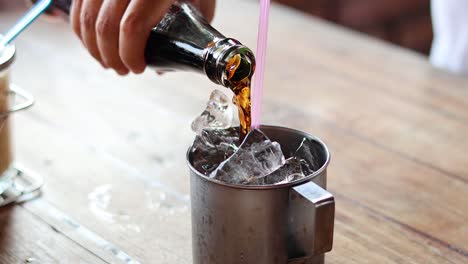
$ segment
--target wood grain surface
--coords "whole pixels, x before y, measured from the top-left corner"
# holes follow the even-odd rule
[[[336,225],[334,249],[327,256],[327,263],[468,263],[468,116],[468,80],[432,68],[425,58],[412,52],[344,30],[281,6],[272,6],[263,123],[293,127],[316,135],[326,142],[332,153],[328,182],[330,191],[336,196]],[[0,263],[19,263],[32,256],[40,263],[191,263],[189,192],[188,170],[185,165],[185,152],[194,137],[189,128],[191,120],[202,111],[210,91],[217,87],[203,76],[190,73],[171,73],[160,77],[149,70],[144,75],[123,77],[100,68],[85,51],[66,23],[51,23],[40,19],[17,40],[18,57],[12,72],[12,80],[35,95],[37,102],[34,107],[12,118],[16,160],[47,178],[43,196],[35,201],[0,210]],[[226,35],[235,37],[251,47],[255,47],[258,5],[255,1],[243,0],[236,1],[220,0],[214,26]],[[0,29],[5,30],[24,9],[0,10]]]

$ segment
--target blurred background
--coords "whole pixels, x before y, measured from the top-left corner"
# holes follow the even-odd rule
[[[312,15],[344,26],[390,42],[419,52],[425,54],[429,53],[433,36],[432,29],[430,11],[430,0],[272,0],[282,4],[287,5]]]
[[[271,0],[281,4],[286,5],[309,14],[343,26],[395,44],[427,55],[430,50],[433,35],[430,12],[430,0]],[[0,7],[24,6],[24,1],[0,0]]]

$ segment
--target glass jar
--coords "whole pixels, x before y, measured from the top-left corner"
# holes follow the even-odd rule
[[[0,52],[0,193],[3,193],[11,184],[12,175],[10,167],[13,160],[10,132],[10,122],[8,121],[9,101],[9,79],[10,67],[14,59],[15,49],[13,45],[9,45]]]
[[[15,49],[14,45],[9,45],[0,50],[0,195],[4,193],[12,184],[15,177],[18,173],[18,171],[13,165],[13,155],[9,117],[13,113],[30,107],[34,101],[31,95],[17,87],[11,85],[9,78],[10,74],[10,69],[15,57]],[[16,104],[11,106],[11,98],[19,97],[23,98]],[[2,199],[0,199],[0,204],[2,204]]]

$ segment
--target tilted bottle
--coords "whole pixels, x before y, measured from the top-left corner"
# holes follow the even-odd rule
[[[255,67],[255,59],[251,50],[236,40],[231,38],[227,38],[211,26],[195,7],[187,0],[177,0],[162,19],[159,24],[154,27],[149,37],[145,52],[145,59],[148,66],[164,71],[181,70],[188,70],[203,73],[213,82],[232,89],[239,87],[239,82],[252,77]],[[72,0],[55,0],[52,5],[66,13],[69,14]],[[236,58],[236,66],[233,72],[231,63]]]

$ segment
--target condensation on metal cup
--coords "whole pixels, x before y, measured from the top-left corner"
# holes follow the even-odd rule
[[[11,114],[28,108],[33,105],[34,101],[33,97],[28,93],[19,87],[10,83],[9,77],[10,73],[10,68],[14,60],[15,54],[15,49],[14,45],[9,45],[4,48],[0,48],[0,207],[15,202],[20,202],[35,196],[42,185],[42,178],[32,173],[25,172],[19,165],[14,163],[10,126],[10,122],[9,118]]]
[[[314,141],[313,150],[318,158],[319,165],[314,174],[302,180],[286,184],[263,186],[243,186],[226,184],[209,178],[194,169],[190,149],[187,156],[191,176],[192,236],[193,264],[323,264],[325,260],[325,253],[332,249],[333,237],[335,204],[333,195],[326,191],[326,172],[330,157],[329,151],[324,143],[317,138],[302,132],[288,128],[269,126],[262,126],[261,130],[273,141],[279,142],[286,156],[298,147],[305,137]]]

